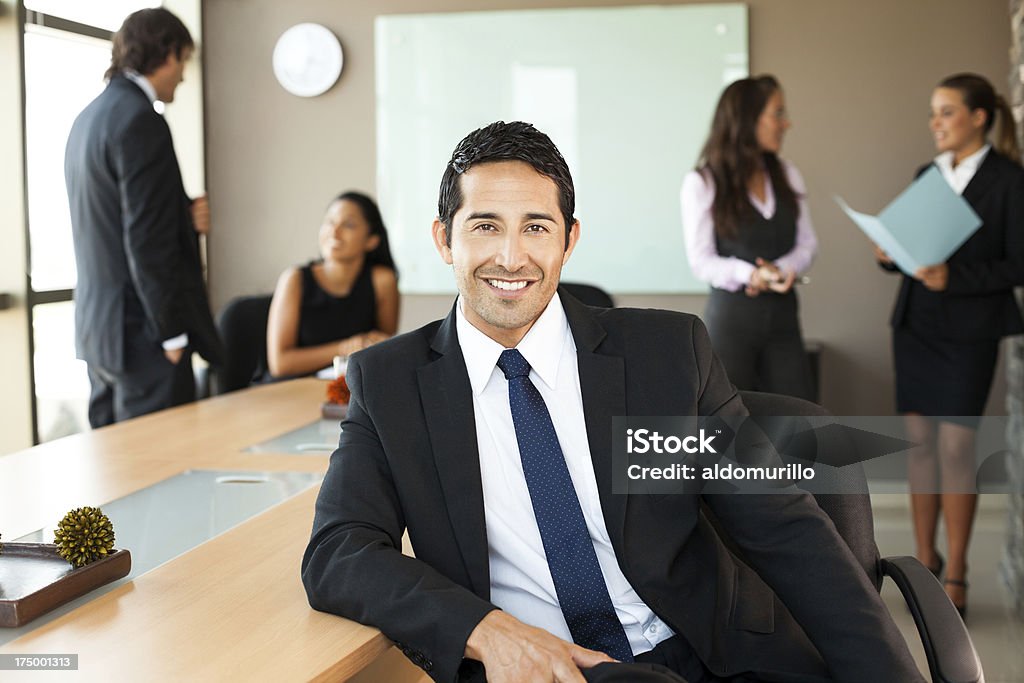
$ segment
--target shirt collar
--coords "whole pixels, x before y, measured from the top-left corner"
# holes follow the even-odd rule
[[[942,169],[951,172],[973,174],[983,161],[988,152],[991,150],[991,144],[986,143],[979,150],[965,158],[954,169],[953,164],[954,153],[951,151],[944,152],[938,155],[935,159],[935,163]]]
[[[138,72],[131,69],[125,69],[122,74],[129,80],[136,84],[146,95],[152,105],[156,100],[156,93],[155,89],[148,79]]]
[[[563,345],[570,334],[568,323],[560,298],[556,293],[535,323],[516,347],[531,366],[532,371],[550,388],[556,388],[559,368]],[[459,343],[462,350],[474,396],[483,392],[496,368],[496,364],[504,347],[480,331],[469,322],[463,311],[464,300],[460,295],[456,307],[456,326]]]

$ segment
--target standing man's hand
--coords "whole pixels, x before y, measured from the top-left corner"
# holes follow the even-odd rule
[[[199,234],[204,235],[208,235],[210,228],[210,216],[208,198],[205,193],[197,198],[193,199],[190,207],[192,219],[195,231]]]
[[[586,683],[579,669],[591,667],[601,663],[615,661],[606,654],[584,648],[561,639],[541,629],[527,625],[500,610],[494,610],[486,615],[471,633],[466,643],[465,656],[483,662],[489,683],[511,683],[523,681],[554,681],[558,683]]]
[[[174,365],[178,364],[182,358],[184,353],[184,348],[179,348],[175,349],[169,350],[164,350],[164,354],[168,361]]]

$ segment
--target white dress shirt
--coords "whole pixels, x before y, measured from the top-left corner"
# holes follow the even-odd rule
[[[464,316],[461,296],[456,307],[457,332],[472,388],[488,544],[491,602],[522,622],[541,628],[571,643],[572,637],[560,608],[523,471],[508,396],[508,382],[496,364],[504,348],[475,328]],[[621,572],[606,529],[586,431],[575,344],[559,298],[556,294],[517,348],[531,366],[530,378],[547,405],[597,556],[614,607],[634,654],[644,653],[674,633],[644,604]]]
[[[715,185],[710,175],[691,170],[684,178],[680,194],[683,228],[688,261],[694,275],[714,287],[735,292],[748,283],[755,266],[739,258],[719,256],[716,246],[712,206],[715,195]],[[817,251],[817,241],[811,222],[806,197],[806,185],[799,171],[785,159],[779,159],[790,185],[796,195],[799,214],[797,219],[795,244],[792,250],[774,261],[775,265],[784,271],[793,271],[799,276],[810,267]],[[765,174],[765,201],[751,193],[747,196],[757,211],[768,220],[775,215],[776,199],[771,179]]]
[[[961,194],[973,178],[984,159],[991,148],[991,144],[985,144],[981,149],[967,157],[954,167],[953,163],[954,153],[950,151],[944,152],[936,157],[934,162],[941,172],[946,181],[957,194]]]
[[[124,69],[123,75],[141,88],[153,105],[156,101],[156,92],[154,87],[150,81],[137,71],[130,69]]]
[[[123,73],[126,78],[136,84],[144,93],[153,105],[156,101],[156,93],[155,89],[148,79],[143,76],[138,72],[127,68]],[[163,341],[162,348],[168,351],[182,349],[188,345],[189,338],[187,333],[181,333],[181,334]]]

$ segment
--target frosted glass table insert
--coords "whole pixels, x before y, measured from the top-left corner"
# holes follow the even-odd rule
[[[248,447],[244,451],[250,453],[265,453],[303,455],[330,455],[337,447],[341,431],[340,420],[334,419],[320,419],[311,423],[268,440]]]
[[[115,548],[127,548],[132,554],[132,568],[127,577],[97,589],[19,628],[0,630],[0,644],[5,643],[180,555],[320,482],[323,475],[316,473],[201,470],[189,470],[100,506],[112,521],[115,531]],[[56,519],[45,528],[14,540],[20,542],[52,543]]]

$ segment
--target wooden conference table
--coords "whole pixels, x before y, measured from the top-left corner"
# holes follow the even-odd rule
[[[310,609],[299,577],[301,556],[309,537],[317,485],[2,646],[0,654],[79,654],[79,671],[0,672],[3,680],[290,680],[427,681],[378,630]],[[215,470],[324,473],[329,455],[244,452],[246,448],[315,421],[325,390],[324,381],[304,379],[244,390],[51,442],[0,458],[0,533],[8,541],[49,525],[74,506],[103,504],[189,470]]]

